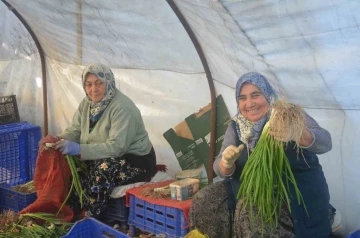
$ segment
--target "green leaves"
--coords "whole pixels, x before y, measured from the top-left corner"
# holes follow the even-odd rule
[[[68,195],[61,207],[61,209],[66,202],[73,188],[75,188],[75,190],[77,193],[80,199],[81,208],[82,206],[83,208],[85,198],[86,199],[88,199],[86,196],[81,184],[77,169],[79,168],[80,170],[85,171],[87,170],[85,163],[79,160],[78,158],[67,155],[66,154],[66,158],[68,162],[68,163],[72,176],[72,184]],[[60,208],[59,212],[61,210]]]
[[[65,235],[71,227],[73,223],[68,223],[60,221],[55,215],[47,213],[27,213],[25,214],[21,214],[18,219],[17,223],[10,226],[4,231],[0,232],[0,238],[5,237],[21,237],[36,238],[43,237],[50,238],[61,237]],[[36,224],[37,221],[40,224]]]

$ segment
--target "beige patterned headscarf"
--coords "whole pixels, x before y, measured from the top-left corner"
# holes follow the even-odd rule
[[[82,76],[82,82],[85,93],[86,93],[85,86],[85,84],[86,78],[88,74],[93,74],[99,79],[106,85],[106,90],[104,98],[99,102],[95,103],[89,98],[87,94],[86,94],[87,98],[90,103],[90,113],[91,113],[90,117],[95,119],[97,115],[103,111],[104,111],[107,106],[115,95],[115,79],[113,74],[110,68],[104,65],[100,64],[94,64],[87,66],[84,70]]]

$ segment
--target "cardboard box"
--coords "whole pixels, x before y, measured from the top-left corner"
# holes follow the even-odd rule
[[[171,198],[174,200],[184,201],[190,198],[198,192],[199,188],[199,179],[187,178],[182,180],[181,180],[170,184]]]
[[[205,167],[206,171],[208,171],[209,163],[209,157],[211,121],[211,104],[209,104],[190,116],[173,128],[170,129],[163,134],[164,138],[168,141],[173,150],[182,170],[199,168],[203,164]],[[226,130],[231,119],[227,108],[221,95],[217,96],[217,113],[216,138],[215,157],[219,154]]]

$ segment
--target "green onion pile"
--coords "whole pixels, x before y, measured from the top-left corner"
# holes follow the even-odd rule
[[[22,193],[28,194],[31,193],[36,192],[35,186],[34,185],[34,181],[32,180],[24,184],[19,185],[12,187],[12,190]]]
[[[20,215],[10,210],[3,212],[0,216],[0,238],[7,237],[26,237],[30,238],[47,237],[62,237],[67,233],[73,224],[60,221],[58,215],[70,196],[74,188],[79,196],[81,205],[82,208],[87,198],[81,185],[78,170],[86,171],[86,166],[84,162],[79,160],[78,158],[66,155],[66,157],[72,176],[72,183],[68,194],[65,200],[59,209],[56,215],[45,213],[29,213]],[[33,187],[33,181],[17,187],[13,189],[21,191],[25,188]]]
[[[13,211],[7,210],[0,214],[0,238],[11,237],[29,237],[27,238],[51,237],[55,238],[57,237],[61,237],[67,234],[73,223],[68,223],[60,221],[58,219],[55,215],[46,213],[31,213],[23,214],[19,215]],[[41,225],[34,223],[41,221]]]

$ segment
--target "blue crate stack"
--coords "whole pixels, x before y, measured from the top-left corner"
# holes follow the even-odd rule
[[[93,218],[86,218],[82,220],[77,222],[76,222],[67,235],[63,236],[63,238],[96,238],[103,237],[124,238],[129,238],[131,237],[123,233],[114,229],[109,226],[104,224]]]
[[[23,194],[12,190],[11,187],[16,185],[23,184],[33,179],[38,149],[38,143],[41,138],[41,127],[25,122],[21,122],[19,123],[15,123],[3,125],[0,125],[0,210],[9,209],[16,211],[21,210],[36,199],[36,193],[27,194]]]
[[[129,209],[126,205],[126,199],[125,197],[122,197],[118,198],[111,198],[108,203],[107,209],[102,213],[101,217],[107,220],[114,220],[120,222],[121,227],[122,226],[127,226],[128,224]]]
[[[360,230],[356,230],[358,231],[355,231],[351,233],[346,237],[348,238],[360,238]]]
[[[189,232],[188,225],[185,218],[183,211],[180,209],[157,205],[147,202],[133,195],[130,195],[130,212],[129,216],[130,234],[132,237],[135,233],[135,227],[148,232],[155,234],[165,234],[167,238],[176,238],[183,237]]]

